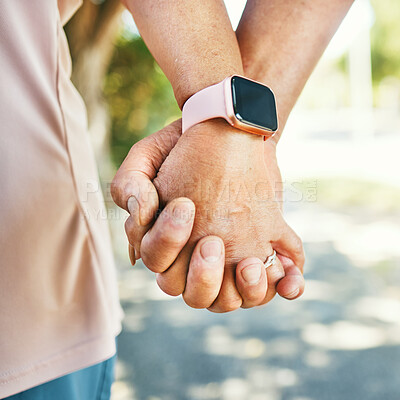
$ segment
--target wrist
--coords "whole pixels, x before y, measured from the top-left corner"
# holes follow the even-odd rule
[[[207,149],[210,154],[219,154],[222,152],[231,157],[235,155],[247,154],[254,156],[258,155],[262,156],[264,151],[263,141],[263,137],[243,131],[233,127],[226,121],[220,118],[204,121],[194,126],[185,132],[182,137],[196,144],[197,148]]]
[[[181,71],[177,74],[177,78],[175,82],[171,82],[176,100],[181,110],[186,101],[192,96],[203,89],[216,84],[222,81],[229,76],[234,75],[243,75],[243,69],[241,63],[236,66],[221,66],[217,69],[213,70],[212,73],[202,74],[197,74],[197,76],[193,76],[193,72]]]

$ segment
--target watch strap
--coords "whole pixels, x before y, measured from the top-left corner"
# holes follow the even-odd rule
[[[219,117],[225,119],[229,122],[227,111],[225,96],[225,86],[227,78],[219,83],[205,88],[191,96],[185,103],[182,110],[182,133],[183,133],[193,126],[203,121]]]

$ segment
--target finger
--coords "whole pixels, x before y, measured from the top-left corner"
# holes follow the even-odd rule
[[[145,201],[157,202],[157,207],[153,203],[147,208],[154,209],[158,207],[158,198],[156,190],[151,182],[155,177],[163,162],[177,142],[181,134],[181,120],[177,120],[166,127],[135,144],[130,150],[128,154],[114,178],[111,185],[111,194],[116,204],[122,208],[128,211],[128,199],[132,196],[134,196],[142,208]],[[143,216],[142,225],[146,225],[150,221],[146,220],[146,215],[153,215],[143,212]],[[142,209],[140,209],[140,216],[142,219]]]
[[[143,174],[135,171],[134,173],[130,174],[130,182],[126,186],[126,190],[130,193],[130,197],[127,200],[126,206],[130,215],[135,215],[135,221],[138,225],[138,227],[145,227],[153,222],[157,213],[159,205],[159,199],[157,191],[155,187],[148,177]]]
[[[241,308],[250,308],[261,304],[265,297],[267,292],[267,278],[265,268],[263,263],[260,259],[253,257],[241,261],[237,266],[236,271],[236,286],[243,300]]]
[[[136,259],[140,258],[140,246],[142,238],[151,226],[156,215],[159,205],[159,200],[157,191],[152,182],[164,160],[175,145],[181,134],[181,120],[178,120],[159,131],[135,144],[130,150],[128,154],[114,178],[111,185],[111,194],[116,204],[130,213],[130,218],[126,221],[125,228],[130,243],[132,247],[128,250],[132,265],[135,264]]]
[[[194,250],[190,261],[186,284],[183,294],[183,298],[187,305],[193,308],[207,308],[212,304],[218,295],[222,283],[224,272],[224,262],[225,258],[223,241],[219,238],[214,236],[210,236],[201,239],[196,246]]]
[[[158,193],[149,176],[140,171],[126,170],[123,164],[112,181],[111,190],[113,199],[117,205],[131,213],[137,213],[137,223],[141,226],[145,226],[152,222],[158,209],[159,203]]]
[[[278,283],[276,287],[277,292],[280,296],[285,298],[291,300],[295,299],[299,297],[303,294],[305,285],[305,281],[303,275],[298,267],[294,265],[293,261],[286,257],[278,255],[285,271],[285,277],[281,279]]]
[[[171,201],[165,208],[149,231],[144,236],[142,240],[140,252],[142,260],[147,267],[154,272],[160,273],[169,268],[185,245],[189,238],[192,230],[195,212],[195,207],[193,202],[186,198],[179,198]]]
[[[279,239],[272,242],[272,245],[276,252],[292,260],[295,265],[303,272],[303,270],[305,259],[303,245],[301,240],[299,237],[288,224],[284,223],[283,227],[280,230],[281,233]]]
[[[191,257],[193,250],[193,244],[188,243],[181,251],[176,259],[173,263],[168,269],[161,273],[157,274],[156,280],[158,285],[162,291],[172,296],[178,296],[183,293],[185,289],[188,270]]]
[[[266,304],[272,300],[275,296],[276,292],[276,286],[280,280],[284,278],[285,272],[279,258],[276,258],[275,264],[267,268],[266,269],[267,280],[268,286],[267,292],[262,304]]]
[[[148,224],[144,225],[143,226],[140,220],[139,209],[139,203],[133,195],[128,201],[128,207],[130,214],[128,218],[125,223],[125,230],[130,246],[129,254],[131,261],[132,265],[134,265],[135,261],[140,258],[140,251],[141,243],[142,239],[146,233],[151,227],[153,222],[153,217]],[[144,206],[142,208],[146,214],[150,214],[155,215],[157,211],[157,206],[158,202],[151,204],[149,202],[145,202]]]
[[[234,266],[230,265],[224,267],[224,275],[223,280],[220,291],[217,298],[214,302],[207,310],[218,313],[223,313],[233,311],[241,307],[243,301],[241,296],[236,286],[235,277],[236,275]]]

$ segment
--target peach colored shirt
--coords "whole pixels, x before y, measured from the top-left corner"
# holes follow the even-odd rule
[[[115,336],[120,332],[122,312],[118,300],[116,277],[103,201],[100,191],[94,193],[91,189],[98,179],[94,157],[89,141],[84,103],[70,81],[71,66],[68,48],[62,25],[79,5],[80,0],[7,0],[0,3],[0,303],[0,398],[11,395],[73,371],[97,363],[110,357],[115,353]]]

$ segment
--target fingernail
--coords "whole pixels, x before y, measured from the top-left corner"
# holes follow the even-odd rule
[[[140,219],[140,208],[139,203],[135,197],[133,196],[132,196],[128,198],[127,204],[128,210],[131,216],[135,216],[138,223],[141,224]]]
[[[189,206],[189,202],[185,202],[181,201],[183,202],[178,202],[174,207],[172,211],[172,218],[176,224],[181,225],[187,224],[192,219],[193,215],[193,208]]]
[[[137,223],[141,226],[145,226],[149,224],[153,219],[154,215],[150,213],[150,210],[145,207],[140,207],[140,205],[136,197],[132,196],[128,199],[127,205],[130,215],[135,215],[135,219]]]
[[[290,295],[284,296],[288,299],[293,299],[298,296],[300,290],[298,287],[296,290],[289,294]]]
[[[217,240],[213,241],[206,241],[206,242],[202,244],[200,251],[202,258],[207,262],[212,263],[217,261],[220,259],[222,252],[222,248],[221,243]]]
[[[134,248],[129,243],[128,248],[128,252],[129,256],[132,266],[134,266],[136,262],[136,254]]]
[[[248,284],[253,285],[259,282],[260,278],[261,278],[262,268],[261,264],[251,264],[243,269],[241,272],[243,278]]]

